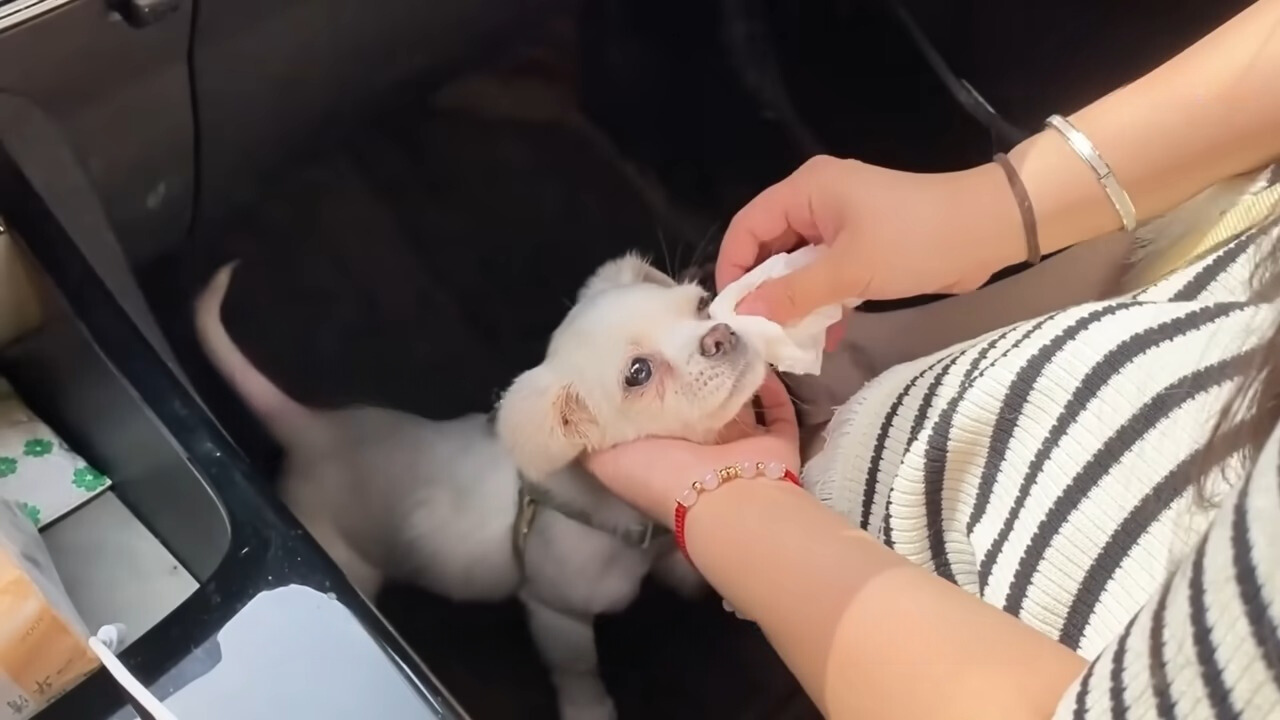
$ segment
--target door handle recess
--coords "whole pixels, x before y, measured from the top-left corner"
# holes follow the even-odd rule
[[[181,0],[109,0],[110,7],[122,17],[133,28],[144,28],[155,24],[176,13],[181,8]]]

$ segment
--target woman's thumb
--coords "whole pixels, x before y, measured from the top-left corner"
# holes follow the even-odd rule
[[[820,307],[841,302],[856,297],[858,290],[840,265],[840,258],[832,254],[783,276],[763,283],[744,298],[736,308],[741,314],[762,316],[784,325],[798,321]]]

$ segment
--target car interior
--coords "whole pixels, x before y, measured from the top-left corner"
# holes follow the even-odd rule
[[[904,0],[647,0],[475,0],[352,2],[337,0],[0,0],[0,138],[151,342],[265,479],[279,467],[279,449],[209,365],[193,336],[191,302],[218,266],[240,261],[223,314],[230,333],[251,360],[293,397],[312,406],[380,405],[439,420],[488,410],[517,373],[535,365],[583,279],[603,261],[636,249],[673,274],[705,273],[733,211],[813,155],[827,154],[926,173],[979,164],[1037,130],[1044,116],[1074,108],[1152,68],[1249,3],[1181,0],[1059,3]],[[207,581],[232,546],[220,502],[101,354],[37,267],[32,285],[43,309],[32,330],[0,346],[0,373],[73,445],[110,471],[114,488],[52,525],[43,535],[88,623],[120,618],[143,635]],[[624,718],[809,718],[819,714],[755,627],[724,612],[715,597],[693,606],[655,585],[626,611],[598,622],[602,674]],[[460,605],[399,585],[376,598],[378,611],[468,714],[476,719],[555,718],[556,702],[516,603]],[[873,312],[929,301],[931,297],[864,307]]]

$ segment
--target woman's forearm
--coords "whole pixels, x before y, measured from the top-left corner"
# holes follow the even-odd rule
[[[1140,221],[1161,215],[1215,183],[1262,166],[1280,157],[1280,0],[1261,0],[1159,68],[1068,116],[1072,123],[1091,140],[1133,202]],[[1048,253],[1121,228],[1121,219],[1093,172],[1054,130],[1044,130],[1009,153],[1030,194],[1035,211],[1042,249]],[[1021,230],[1000,170],[989,166],[972,171],[975,182],[986,187],[993,200],[984,207],[1005,210],[993,240],[1004,244],[1001,260],[1014,263],[1026,254]]]
[[[918,717],[939,719],[983,717],[1046,718],[1085,664],[1078,656],[997,609],[907,561],[848,523],[803,491],[786,483],[734,482],[704,497],[688,515],[687,546],[696,565],[739,611],[756,621],[827,717],[864,719]]]

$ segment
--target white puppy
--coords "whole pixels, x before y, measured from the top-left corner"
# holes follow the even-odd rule
[[[552,674],[563,719],[611,718],[617,714],[598,673],[592,617],[626,608],[651,569],[681,590],[696,589],[699,578],[674,550],[671,538],[609,492],[575,462],[582,453],[651,435],[708,441],[748,403],[764,379],[767,367],[759,354],[727,326],[707,319],[702,289],[678,283],[632,255],[602,265],[581,290],[576,304],[551,338],[544,363],[517,378],[492,416],[473,415],[442,423],[383,408],[359,407],[324,412],[304,406],[287,397],[243,356],[221,325],[220,308],[231,278],[231,265],[219,271],[196,303],[196,326],[202,345],[216,367],[286,450],[281,490],[285,502],[353,582],[370,599],[386,578],[409,582],[459,601],[497,600],[517,594],[526,606],[533,636]]]

